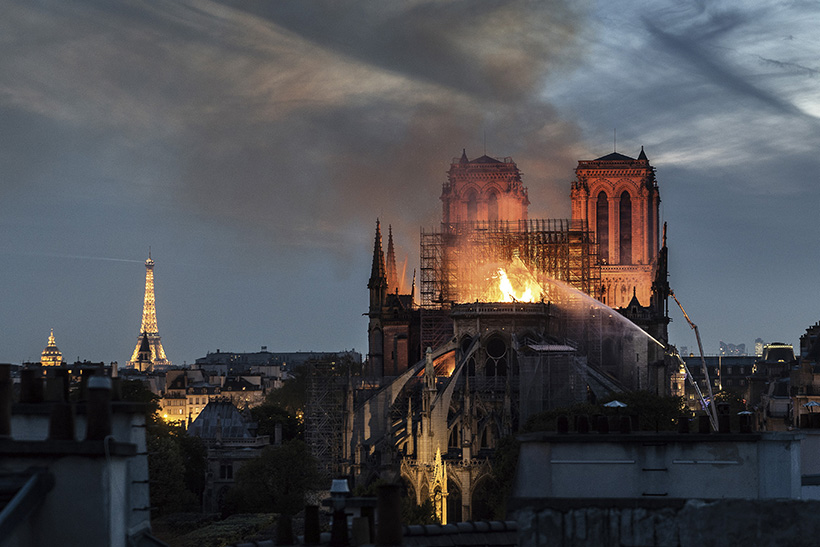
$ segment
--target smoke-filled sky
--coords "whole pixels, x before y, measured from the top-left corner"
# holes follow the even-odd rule
[[[546,1],[457,0],[367,1],[0,1],[0,362],[37,361],[52,328],[66,360],[127,361],[139,332],[148,247],[154,259],[159,329],[168,358],[181,365],[213,351],[258,351],[262,344],[275,351],[366,349],[367,284],[376,217],[392,225],[400,260],[408,258],[408,278],[418,262],[419,229],[435,227],[441,216],[440,192],[450,161],[461,154],[512,157],[524,174],[532,219],[569,217],[569,185],[578,159],[594,159],[614,150],[636,158],[642,145],[658,173],[663,220],[669,223],[670,283],[702,333],[707,353],[716,353],[719,339],[751,348],[755,338],[792,343],[820,317],[818,222],[820,151],[820,7],[816,2]],[[678,309],[673,310],[671,342],[694,349],[696,342]]]

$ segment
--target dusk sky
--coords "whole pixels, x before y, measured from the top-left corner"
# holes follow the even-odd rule
[[[38,361],[52,327],[65,360],[128,361],[139,333],[148,247],[154,259],[158,323],[167,357],[176,364],[189,363],[211,351],[276,351],[366,349],[367,284],[376,217],[392,225],[400,263],[406,256],[409,276],[418,264],[419,230],[436,228],[441,216],[440,192],[451,160],[466,148],[468,156],[513,157],[530,192],[530,218],[569,218],[570,185],[577,162],[611,153],[617,128],[617,151],[635,158],[643,145],[659,180],[662,221],[669,222],[670,284],[701,331],[706,352],[715,355],[720,340],[752,347],[755,337],[797,345],[800,334],[820,319],[820,198],[820,6],[817,2],[547,1],[172,1],[0,1],[0,362]],[[697,342],[679,310],[673,307],[670,341],[694,351]]]

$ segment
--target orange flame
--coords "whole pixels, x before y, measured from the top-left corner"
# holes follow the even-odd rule
[[[517,256],[506,268],[499,267],[488,279],[490,285],[480,299],[487,302],[537,302],[541,300],[544,292],[541,284]]]

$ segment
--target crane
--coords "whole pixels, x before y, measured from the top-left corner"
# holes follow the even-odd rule
[[[680,308],[686,320],[695,333],[699,349],[703,373],[706,380],[710,404],[707,404],[703,395],[697,383],[692,376],[685,362],[675,350],[675,355],[683,366],[690,381],[694,387],[698,396],[708,415],[714,432],[718,430],[718,423],[714,397],[705,359],[701,340],[698,328],[688,315],[672,290],[668,293],[671,295]]]

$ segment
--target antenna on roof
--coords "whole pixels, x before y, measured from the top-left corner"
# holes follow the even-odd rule
[[[613,130],[614,145],[613,148],[613,152],[617,152],[617,130],[615,127]]]
[[[486,157],[486,127],[483,131],[484,141],[484,153],[483,153]]]

